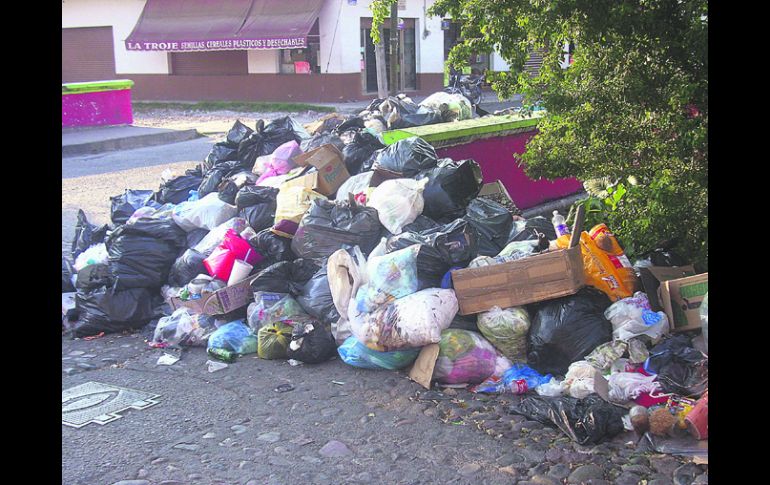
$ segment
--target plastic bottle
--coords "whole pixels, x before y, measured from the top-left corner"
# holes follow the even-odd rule
[[[215,359],[229,363],[235,362],[237,357],[237,353],[230,351],[226,349],[218,348],[208,348],[207,351],[208,355]]]
[[[552,223],[556,233],[557,238],[564,235],[569,235],[570,231],[566,223],[566,219],[561,215],[559,214],[558,210],[554,210],[553,213]]]

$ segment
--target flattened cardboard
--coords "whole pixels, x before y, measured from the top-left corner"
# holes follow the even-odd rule
[[[314,166],[318,171],[285,182],[283,186],[303,186],[327,196],[333,195],[337,190],[350,176],[344,164],[342,153],[333,144],[325,144],[315,149],[294,157],[293,162],[300,166]]]
[[[476,268],[470,268],[452,271],[452,281],[459,303],[461,316],[487,311],[496,306],[505,308],[543,301],[574,294],[585,285],[585,277],[583,269],[583,261],[580,246],[552,251],[510,262]]]
[[[700,306],[704,297],[708,290],[708,273],[663,282],[658,290],[658,296],[663,306],[663,310],[666,314],[671,327],[671,332],[679,332],[701,328],[700,313]]]
[[[179,298],[171,298],[168,302],[174,310],[182,307],[187,308],[197,313],[208,315],[222,315],[228,313],[245,306],[253,300],[253,293],[251,289],[251,282],[256,278],[256,274],[254,276],[241,281],[235,284],[205,295],[196,300],[183,300]]]
[[[420,352],[415,362],[409,372],[409,378],[421,385],[429,390],[435,366],[439,352],[439,345],[434,343],[424,346]]]
[[[648,297],[652,311],[663,311],[663,308],[658,297],[658,289],[662,282],[685,277],[695,275],[695,271],[692,265],[676,267],[644,267],[639,269],[640,277],[644,291]]]

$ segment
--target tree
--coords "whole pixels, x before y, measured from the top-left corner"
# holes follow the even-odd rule
[[[707,0],[437,0],[429,11],[430,15],[450,16],[461,22],[463,43],[451,50],[449,62],[459,67],[472,51],[491,52],[495,50],[511,65],[511,71],[492,74],[493,88],[504,98],[516,93],[524,94],[526,106],[540,101],[547,113],[520,160],[531,178],[577,177],[582,180],[609,179],[609,190],[590,201],[597,209],[594,220],[606,222],[621,239],[629,256],[636,257],[668,240],[683,256],[707,266],[708,248],[708,11]],[[543,64],[536,78],[523,72],[524,63],[533,49],[544,51]],[[573,64],[564,70],[560,65],[564,55],[563,45],[574,42]],[[392,0],[373,0],[373,10],[390,4]]]

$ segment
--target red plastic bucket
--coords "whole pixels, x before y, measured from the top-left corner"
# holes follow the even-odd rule
[[[708,439],[708,392],[706,392],[697,402],[695,406],[685,418],[689,432],[698,440]]]

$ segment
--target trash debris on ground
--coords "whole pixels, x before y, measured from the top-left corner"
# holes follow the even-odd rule
[[[416,136],[385,145],[381,131],[473,117],[471,104],[460,95],[436,93],[418,105],[403,96],[375,100],[356,116],[329,115],[303,127],[288,117],[248,126],[238,120],[196,168],[179,175],[164,171],[158,191],[130,189],[110,199],[110,225],[93,226],[80,209],[70,252],[62,257],[63,330],[78,339],[145,328],[150,347],[172,349],[206,345],[208,373],[224,369],[245,354],[256,354],[240,366],[261,359],[288,360],[290,365],[323,365],[338,355],[344,364],[363,369],[401,371],[427,390],[419,400],[450,400],[453,389],[438,393],[435,386],[465,388],[491,400],[519,395],[508,411],[557,428],[578,444],[600,444],[626,429],[637,431],[640,447],[708,459],[708,273],[701,274],[666,247],[655,248],[632,267],[618,240],[605,223],[584,231],[584,208],[578,209],[573,228],[557,210],[552,217],[523,218],[500,180],[484,185],[480,166],[473,160],[439,159],[433,145]],[[173,365],[179,357],[164,353],[158,365]],[[274,388],[279,393],[296,389],[287,382]]]

